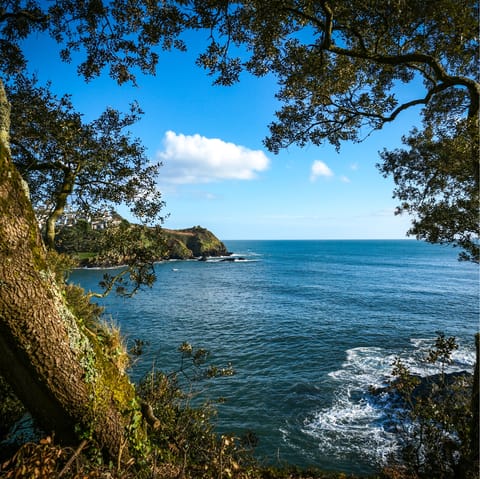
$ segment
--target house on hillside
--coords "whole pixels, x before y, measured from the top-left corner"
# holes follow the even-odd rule
[[[122,222],[122,217],[113,211],[105,211],[100,214],[95,216],[91,218],[89,222],[93,230],[102,230],[108,227],[117,226]]]
[[[108,227],[119,225],[123,220],[121,216],[114,211],[103,211],[94,215],[89,215],[85,216],[77,211],[67,208],[56,224],[61,227],[71,227],[76,225],[81,220],[85,221],[89,224],[93,230],[102,230]],[[51,212],[47,206],[45,207],[36,209],[35,214],[40,228],[42,231]]]

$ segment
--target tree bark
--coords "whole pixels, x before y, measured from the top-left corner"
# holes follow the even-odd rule
[[[45,236],[45,242],[47,247],[52,250],[55,250],[56,223],[63,214],[67,203],[68,198],[71,194],[73,192],[76,174],[72,171],[68,169],[64,171],[64,178],[60,190],[56,196],[54,209],[48,217],[46,221]]]
[[[9,106],[3,86],[0,80],[0,374],[6,378],[22,402],[47,432],[54,431],[58,439],[71,443],[76,441],[78,431],[95,440],[101,449],[117,460],[128,459],[128,443],[134,437],[139,441],[143,434],[140,427],[134,428],[130,424],[140,424],[141,413],[136,401],[134,389],[128,378],[114,363],[93,335],[84,328],[67,307],[61,290],[48,266],[47,256],[24,182],[11,162],[8,138],[9,124]]]
[[[480,387],[479,383],[480,379],[480,371],[479,367],[480,357],[480,333],[475,334],[476,363],[475,363],[473,383],[472,398],[472,402],[471,406],[472,410],[471,444],[472,460],[473,464],[478,472],[479,464],[480,447],[479,442],[480,403],[479,399]]]

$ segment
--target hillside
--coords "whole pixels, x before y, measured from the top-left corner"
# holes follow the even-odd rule
[[[199,258],[209,256],[226,256],[230,254],[223,243],[210,231],[200,226],[179,230],[162,229],[167,245],[167,255],[168,259],[182,259]]]
[[[78,258],[82,266],[111,266],[124,263],[128,256],[125,246],[129,244],[137,250],[142,249],[148,249],[157,261],[173,259],[185,259],[204,258],[210,256],[226,256],[230,254],[224,244],[209,230],[200,226],[177,230],[151,228],[133,224],[123,220],[118,224],[112,225],[102,229],[94,229],[90,223],[80,220],[74,224],[60,227],[56,239],[56,247],[60,252],[69,254]]]

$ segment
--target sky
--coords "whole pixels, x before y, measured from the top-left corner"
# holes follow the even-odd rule
[[[393,180],[383,178],[375,166],[380,159],[377,152],[401,146],[401,137],[419,122],[418,110],[405,112],[393,123],[372,134],[362,143],[343,143],[339,153],[330,145],[299,147],[293,146],[274,155],[264,147],[263,142],[279,104],[274,96],[278,88],[274,77],[257,78],[243,73],[240,83],[229,87],[212,86],[212,77],[194,64],[196,46],[188,53],[162,52],[156,76],[137,76],[137,87],[130,85],[119,86],[106,74],[88,83],[77,76],[75,64],[60,63],[56,43],[41,35],[34,35],[24,43],[30,71],[35,72],[41,82],[51,81],[53,90],[59,95],[70,93],[76,109],[84,114],[85,122],[97,118],[108,105],[126,112],[130,103],[137,100],[144,112],[142,119],[130,129],[133,136],[140,138],[151,161],[161,161],[163,165],[157,181],[166,205],[163,212],[166,217],[163,227],[177,229],[199,225],[209,229],[222,240],[241,239],[391,239],[404,238],[411,222],[407,216],[395,216],[394,211],[398,201],[392,198]],[[120,207],[119,213],[129,219],[128,211]]]

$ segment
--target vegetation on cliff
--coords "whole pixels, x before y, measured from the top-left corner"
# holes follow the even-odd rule
[[[173,259],[189,259],[213,256],[226,256],[230,254],[224,244],[210,231],[200,226],[178,230],[174,230],[137,225],[121,219],[116,215],[117,223],[102,229],[93,229],[92,224],[84,220],[80,220],[69,226],[59,228],[56,238],[55,245],[57,250],[62,253],[68,254],[77,258],[82,266],[110,266],[123,265],[131,262],[133,243],[150,255],[152,261],[159,261]]]
[[[167,250],[167,257],[170,259],[183,259],[204,257],[213,256],[226,256],[230,254],[224,244],[210,231],[200,226],[196,226],[191,228],[176,230],[163,229],[162,231],[166,238]]]

